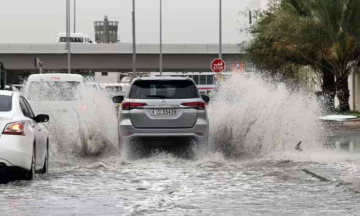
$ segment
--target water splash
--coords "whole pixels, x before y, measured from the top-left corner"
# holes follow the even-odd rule
[[[94,83],[93,79],[89,78],[85,80],[85,87],[81,93],[81,100],[77,101],[67,100],[53,100],[50,98],[62,98],[69,93],[53,88],[43,88],[33,91],[32,97],[37,100],[29,100],[36,114],[45,113],[50,115],[50,122],[43,125],[47,130],[50,141],[50,151],[53,163],[62,164],[74,160],[79,157],[95,157],[112,154],[118,154],[119,149],[117,137],[117,120],[116,111],[113,103],[106,93],[106,92],[87,84]]]
[[[285,85],[281,83],[275,84],[268,82],[259,75],[251,74],[234,74],[230,78],[220,85],[209,107],[210,125],[210,145],[212,150],[221,152],[228,156],[238,157],[239,156],[254,156],[263,155],[281,157],[289,153],[300,153],[295,150],[295,146],[301,141],[301,147],[305,153],[317,148],[321,148],[324,143],[325,137],[325,132],[321,122],[318,120],[321,115],[321,110],[314,96],[305,92],[299,91],[293,92],[289,91]]]

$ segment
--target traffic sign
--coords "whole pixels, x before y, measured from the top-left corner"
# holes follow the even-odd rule
[[[39,68],[43,66],[43,65],[39,58],[35,58],[34,61],[34,66],[37,68]]]
[[[221,59],[214,59],[211,63],[211,68],[213,72],[217,73],[221,73],[225,70],[226,66],[224,61]]]

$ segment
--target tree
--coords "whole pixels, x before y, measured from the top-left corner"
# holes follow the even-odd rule
[[[322,87],[328,102],[333,103],[333,99],[335,92],[340,102],[340,111],[350,111],[349,101],[348,77],[351,71],[352,67],[358,64],[360,60],[360,49],[359,45],[360,35],[360,12],[360,1],[352,0],[282,0],[278,5],[265,12],[257,24],[253,27],[252,32],[255,36],[248,50],[253,61],[266,65],[262,59],[272,60],[281,59],[284,63],[280,67],[287,67],[290,65],[304,65],[309,66],[319,73],[323,79]]]

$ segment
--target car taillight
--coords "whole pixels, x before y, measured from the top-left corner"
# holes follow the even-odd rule
[[[204,110],[206,106],[207,105],[203,102],[187,102],[180,104],[187,107],[192,107],[192,108],[200,110]]]
[[[122,110],[130,110],[136,108],[142,107],[147,105],[146,103],[142,103],[130,102],[126,102],[122,103]]]
[[[24,133],[24,129],[25,123],[21,122],[14,122],[16,123],[11,123],[7,125],[6,126],[3,132],[3,134],[10,135],[25,135]]]

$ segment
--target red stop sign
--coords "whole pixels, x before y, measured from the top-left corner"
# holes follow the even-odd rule
[[[214,59],[211,63],[211,67],[212,71],[216,73],[220,73],[224,71],[226,67],[225,64],[225,62],[221,59]]]

